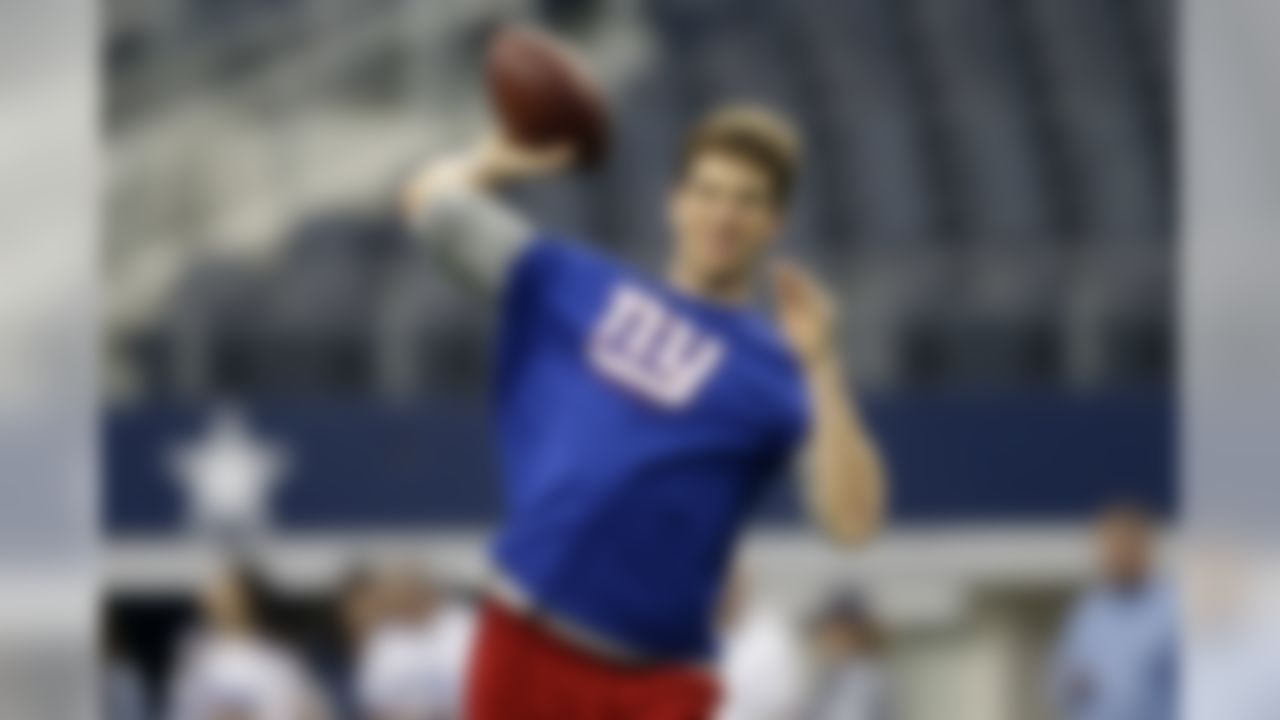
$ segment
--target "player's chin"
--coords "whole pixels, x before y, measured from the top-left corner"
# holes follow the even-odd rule
[[[754,265],[754,254],[747,251],[742,243],[720,241],[710,245],[703,254],[701,263],[703,275],[722,280],[733,280],[750,273]]]
[[[750,266],[741,262],[717,262],[704,265],[700,274],[711,287],[728,287],[735,286],[750,274]]]

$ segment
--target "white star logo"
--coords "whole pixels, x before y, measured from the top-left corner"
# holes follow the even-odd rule
[[[255,527],[267,519],[269,500],[287,466],[287,459],[283,452],[255,436],[240,411],[234,408],[221,408],[213,416],[201,437],[178,448],[172,458],[174,469],[187,494],[189,515],[202,525],[215,528],[244,528]]]

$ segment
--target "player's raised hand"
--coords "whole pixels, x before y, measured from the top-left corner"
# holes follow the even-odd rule
[[[571,167],[575,160],[575,152],[571,144],[566,142],[544,145],[532,145],[515,140],[504,132],[495,130],[483,137],[463,159],[472,165],[471,169],[482,184],[492,187],[559,173]]]
[[[811,366],[832,358],[833,353],[835,314],[834,306],[827,292],[811,274],[796,264],[788,261],[777,261],[772,269],[777,321],[788,343],[803,363]]]
[[[412,217],[430,202],[430,198],[442,192],[459,189],[488,191],[521,181],[554,174],[570,167],[575,160],[573,148],[567,143],[535,147],[518,143],[496,129],[483,136],[470,147],[454,154],[432,159],[414,174],[405,186],[402,196],[402,206],[407,216]]]

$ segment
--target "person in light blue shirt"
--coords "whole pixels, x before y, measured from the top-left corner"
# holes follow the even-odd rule
[[[1055,650],[1051,665],[1050,700],[1062,720],[1174,720],[1177,707],[1177,606],[1174,588],[1155,573],[1152,522],[1143,508],[1118,504],[1101,513],[1095,530],[1102,579],[1079,599],[1070,615]]]

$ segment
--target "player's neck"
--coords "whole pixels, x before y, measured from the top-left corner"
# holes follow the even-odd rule
[[[674,263],[668,267],[666,275],[668,283],[677,290],[694,298],[716,304],[732,306],[746,305],[751,299],[752,285],[750,277],[716,278],[694,272],[687,268]]]

